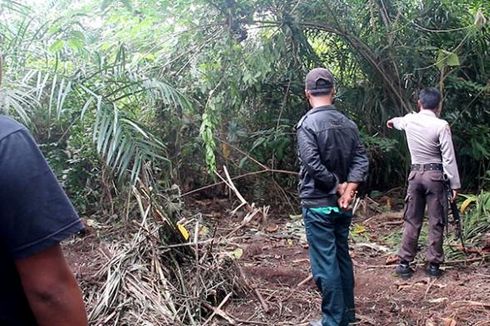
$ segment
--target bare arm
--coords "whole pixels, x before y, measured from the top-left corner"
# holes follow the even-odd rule
[[[61,248],[58,244],[27,258],[20,259],[16,261],[16,267],[20,276],[23,288],[32,310],[37,321],[40,326],[64,325],[77,326],[86,326],[88,323],[85,309],[80,289],[63,255]]]

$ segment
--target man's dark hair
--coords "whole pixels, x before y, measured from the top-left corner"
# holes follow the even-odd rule
[[[331,95],[333,89],[329,91],[323,91],[315,93],[310,93],[311,96],[314,97],[326,96]]]
[[[429,87],[431,88],[426,88],[421,91],[419,95],[419,100],[421,104],[424,109],[435,110],[437,109],[441,100],[441,95],[439,91],[435,88],[433,87]]]

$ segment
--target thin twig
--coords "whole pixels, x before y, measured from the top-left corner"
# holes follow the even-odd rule
[[[235,320],[232,318],[226,313],[221,309],[232,295],[232,293],[228,293],[227,295],[216,308],[206,303],[204,303],[205,306],[212,311],[211,315],[209,317],[202,325],[203,326],[207,325],[214,317],[216,315],[218,315],[223,318],[228,322],[233,325],[236,324]]]
[[[291,84],[291,78],[289,78],[288,84],[281,107],[277,120],[275,131],[276,133],[279,128],[280,124],[280,121],[282,118],[283,113],[284,109],[286,106],[289,95],[290,88]],[[275,156],[274,151],[272,154],[271,167],[274,168],[275,164]]]
[[[261,304],[263,309],[266,313],[270,311],[270,309],[268,305],[261,294],[258,289],[254,286],[254,292],[259,300],[259,301]]]
[[[313,275],[311,274],[299,283],[295,286],[297,287],[300,287],[307,283],[313,279]]]
[[[437,278],[435,278],[430,282],[429,283],[424,295],[424,300],[427,296],[427,295],[429,292],[432,286],[437,280]]]
[[[256,159],[254,158],[248,153],[242,150],[236,146],[225,141],[219,138],[218,139],[219,141],[224,144],[232,148],[240,153],[244,155],[255,163],[261,167],[265,170],[270,170],[270,168],[264,164],[260,162]]]
[[[467,259],[448,261],[444,262],[444,265],[448,266],[449,265],[458,265],[456,264],[475,262],[484,261],[489,258],[490,258],[490,254],[485,256],[479,257],[477,258]],[[358,263],[354,264],[358,267],[369,269],[372,268],[392,268],[396,265],[395,263],[388,265],[371,265],[357,264]],[[426,265],[423,263],[417,263],[416,266],[421,266]]]
[[[243,196],[241,194],[232,181],[232,180],[226,167],[227,166],[223,166],[223,168],[225,175],[227,179],[227,184],[230,188],[230,189],[234,191],[235,194],[240,201],[242,203],[243,203],[247,204],[247,210],[248,208],[250,211],[250,205],[248,205],[247,202]]]
[[[479,302],[475,301],[465,300],[461,300],[459,301],[455,301],[450,304],[452,305],[456,305],[461,304],[469,306],[480,306],[486,308],[490,308],[490,303]]]
[[[239,264],[238,266],[238,270],[241,277],[245,285],[248,289],[253,289],[253,291],[259,300],[259,301],[261,304],[264,311],[267,312],[269,311],[269,307],[265,301],[263,297],[256,287],[248,281],[248,279],[245,274],[243,270]]]
[[[247,177],[265,173],[276,173],[293,175],[297,176],[298,174],[297,172],[285,170],[267,169],[263,170],[251,172],[250,172],[237,176],[234,177],[230,180],[235,180]],[[223,181],[219,182],[218,182],[205,186],[192,190],[181,195],[181,197],[183,197],[214,187],[223,184],[227,183]]]
[[[484,261],[490,258],[490,255],[484,255],[486,256],[476,257],[478,258],[464,259],[458,260],[448,261],[443,264],[447,265],[452,265],[464,263],[468,263],[475,262]]]

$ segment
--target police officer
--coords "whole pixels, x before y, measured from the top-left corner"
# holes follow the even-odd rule
[[[435,88],[426,88],[420,92],[418,102],[419,113],[410,113],[402,117],[393,118],[387,121],[387,127],[405,131],[411,158],[411,170],[409,176],[404,220],[405,219],[402,244],[398,253],[399,263],[394,272],[403,278],[408,278],[412,276],[413,272],[410,265],[416,255],[418,239],[423,222],[425,208],[427,204],[429,226],[426,274],[437,277],[441,275],[440,264],[444,261],[443,248],[443,235],[445,216],[447,212],[447,196],[444,185],[447,177],[452,191],[452,200],[454,200],[460,188],[460,182],[450,128],[446,121],[438,118],[438,110],[441,99],[440,92]]]
[[[310,324],[321,326],[346,325],[355,320],[354,303],[354,278],[351,258],[349,257],[348,237],[352,214],[348,208],[359,183],[365,181],[368,170],[368,160],[365,150],[360,141],[358,129],[355,123],[339,112],[333,104],[335,91],[334,79],[329,70],[322,68],[315,68],[307,74],[305,82],[305,94],[312,108],[302,117],[297,126],[298,153],[300,165],[299,193],[309,249],[310,261],[314,280],[322,295],[322,319]]]

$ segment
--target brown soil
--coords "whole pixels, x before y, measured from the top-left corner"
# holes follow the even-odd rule
[[[422,266],[417,266],[415,276],[405,282],[393,275],[394,265],[385,265],[392,260],[393,250],[384,253],[385,245],[380,238],[401,227],[399,213],[378,215],[367,219],[359,219],[354,222],[365,227],[366,236],[352,245],[352,256],[355,264],[356,286],[356,307],[360,325],[490,325],[490,266],[482,260],[445,266],[445,274],[438,279],[431,279],[424,274]],[[288,215],[277,214],[261,224],[246,226],[237,234],[241,240],[236,244],[245,251],[239,261],[248,280],[265,301],[263,305],[252,290],[247,296],[230,300],[223,310],[237,321],[237,325],[308,325],[308,321],[320,317],[320,296],[312,280],[304,282],[310,275],[307,246],[299,236],[290,232],[288,225],[292,220]],[[83,238],[67,244],[66,249],[69,261],[82,283],[90,283],[100,267],[93,258],[104,249],[94,232]],[[235,227],[240,221],[239,217],[229,218],[221,201],[218,206],[206,201],[192,204],[192,208],[207,213],[211,225],[218,225],[219,231],[225,233]],[[218,315],[210,325],[228,325]],[[106,232],[102,228],[99,233]]]

